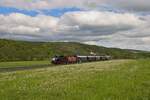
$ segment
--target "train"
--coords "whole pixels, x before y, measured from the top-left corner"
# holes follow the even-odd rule
[[[111,58],[112,57],[107,55],[103,56],[86,56],[78,55],[74,55],[72,56],[54,56],[52,59],[51,63],[54,64],[72,64],[77,63],[88,62],[97,61],[101,61],[110,60]]]

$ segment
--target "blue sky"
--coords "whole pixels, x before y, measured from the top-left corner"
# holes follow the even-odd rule
[[[105,46],[110,47],[114,47],[128,49],[132,49],[145,50],[150,51],[150,28],[149,30],[150,24],[150,0],[114,0],[98,0],[0,0],[0,38],[20,40],[41,41],[72,41],[90,44]]]
[[[58,17],[62,16],[64,13],[68,12],[81,11],[81,9],[79,8],[74,7],[66,8],[61,8],[47,9],[41,9],[33,10],[21,9],[10,7],[3,7],[5,6],[2,7],[1,5],[0,10],[0,14],[4,14],[7,15],[13,13],[20,13],[31,16],[37,16],[39,14],[48,15]]]
[[[0,7],[0,14],[7,14],[5,15],[12,13],[20,13],[32,16],[35,16],[39,13],[37,11],[33,10],[20,9],[16,8],[8,7]]]

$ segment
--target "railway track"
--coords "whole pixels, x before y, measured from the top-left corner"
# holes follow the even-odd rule
[[[23,70],[27,70],[36,69],[43,68],[52,67],[54,65],[50,64],[46,64],[42,65],[38,65],[26,66],[21,66],[10,68],[6,68],[4,67],[0,68],[0,73],[5,72],[11,72]]]

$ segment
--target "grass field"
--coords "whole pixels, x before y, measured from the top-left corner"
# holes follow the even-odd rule
[[[29,67],[35,65],[41,65],[50,64],[50,61],[18,61],[16,62],[0,62],[0,68],[6,68],[19,67],[23,67],[21,66],[25,67]]]
[[[59,66],[40,69],[24,71],[20,71],[4,73],[0,73],[0,100],[150,100],[150,61],[148,60],[114,60],[112,61],[96,62],[80,64],[68,65]]]

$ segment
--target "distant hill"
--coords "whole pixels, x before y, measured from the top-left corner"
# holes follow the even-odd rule
[[[17,61],[36,60],[47,60],[51,57],[55,55],[73,55],[77,54],[82,55],[89,55],[91,51],[97,54],[98,55],[109,55],[113,57],[115,59],[127,59],[144,58],[150,58],[150,52],[147,52],[135,50],[128,50],[113,48],[108,48],[100,46],[90,45],[83,44],[79,43],[69,42],[32,42],[18,41],[10,40],[0,39],[0,61]]]

